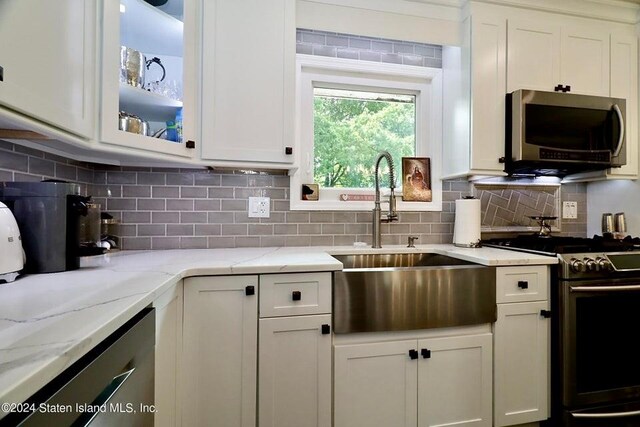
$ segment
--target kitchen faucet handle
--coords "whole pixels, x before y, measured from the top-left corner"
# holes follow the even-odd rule
[[[407,247],[410,248],[415,248],[415,241],[419,239],[418,236],[408,236],[407,241]]]

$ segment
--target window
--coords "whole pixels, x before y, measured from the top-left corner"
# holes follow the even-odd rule
[[[388,151],[395,160],[404,157],[414,157],[416,152],[415,125],[415,95],[406,95],[315,87],[314,93],[314,181],[322,188],[340,187],[353,188],[374,188],[374,166],[371,160],[382,150]]]
[[[402,202],[399,197],[398,210],[441,210],[440,154],[441,150],[441,69],[390,64],[372,63],[364,61],[298,55],[297,67],[298,99],[297,112],[299,145],[298,168],[292,177],[291,210],[370,210],[374,206],[369,197],[374,194],[374,161],[381,150],[389,151],[393,158],[396,172],[396,194],[402,195],[402,157],[431,157],[432,202]],[[319,201],[301,200],[302,184],[316,184],[320,187]],[[380,176],[382,194],[388,194],[388,170],[384,161]]]

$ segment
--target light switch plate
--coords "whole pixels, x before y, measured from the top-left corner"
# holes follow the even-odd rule
[[[270,218],[270,197],[249,197],[248,217],[253,218]]]
[[[573,201],[565,201],[564,203],[563,201],[562,218],[565,219],[576,219],[577,217],[577,202]]]

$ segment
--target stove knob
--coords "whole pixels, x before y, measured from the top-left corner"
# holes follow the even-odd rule
[[[584,269],[587,271],[596,271],[596,270],[598,266],[595,260],[591,258],[587,257],[585,257],[583,261],[586,268]]]
[[[610,262],[605,258],[601,257],[598,257],[594,260],[597,264],[600,271],[610,271],[612,270],[612,266]]]
[[[578,273],[584,271],[584,269],[585,265],[583,261],[572,257],[569,263],[570,268],[573,272]]]

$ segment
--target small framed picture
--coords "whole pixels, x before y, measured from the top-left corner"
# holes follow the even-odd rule
[[[403,182],[402,186],[403,190],[402,201],[432,202],[432,194],[430,170],[430,158],[422,157],[402,157],[402,172]]]
[[[301,200],[316,201],[319,199],[319,188],[318,184],[302,184],[301,199]]]

